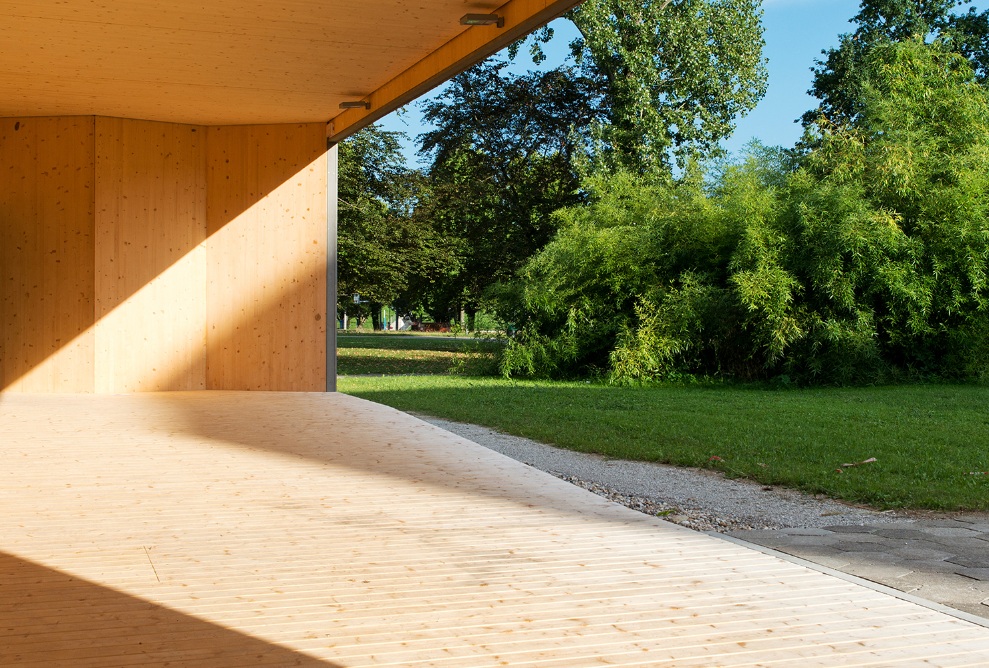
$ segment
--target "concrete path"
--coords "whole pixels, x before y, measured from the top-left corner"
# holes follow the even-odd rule
[[[891,523],[733,532],[731,536],[874,582],[981,617],[989,618],[989,514],[965,514],[933,519],[900,520]]]

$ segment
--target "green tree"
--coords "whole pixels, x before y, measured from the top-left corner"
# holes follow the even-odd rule
[[[838,126],[822,121],[816,129],[822,139],[793,180],[789,223],[793,244],[789,264],[804,286],[806,350],[799,358],[802,372],[848,381],[876,375],[884,368],[900,372],[963,376],[989,373],[989,312],[986,298],[989,251],[989,91],[980,86],[967,59],[919,38],[879,45],[864,57],[860,108],[851,126]]]
[[[750,111],[765,94],[767,78],[764,58],[760,2],[756,0],[588,0],[567,14],[582,35],[572,46],[588,77],[597,81],[604,91],[608,122],[599,128],[607,162],[637,171],[668,170],[674,161],[682,167],[692,158],[716,154],[719,141],[733,132],[736,119]]]
[[[691,168],[679,180],[618,173],[599,175],[588,184],[591,204],[562,210],[558,235],[524,267],[518,292],[524,328],[507,349],[502,370],[509,375],[567,375],[598,371],[618,380],[669,378],[685,374],[755,378],[786,377],[804,383],[858,383],[933,376],[958,378],[989,377],[989,93],[980,85],[966,57],[920,39],[878,45],[863,58],[861,109],[848,124],[835,125],[822,119],[812,129],[817,139],[795,169],[789,154],[757,149],[745,163],[725,168],[706,181]]]
[[[762,31],[757,0],[590,0],[568,14],[583,36],[572,45],[579,64],[520,76],[506,73],[506,62],[490,60],[456,77],[440,95],[424,104],[424,116],[436,129],[419,137],[422,153],[431,157],[429,194],[419,202],[419,210],[458,245],[459,264],[428,289],[426,300],[437,319],[445,319],[458,309],[476,310],[494,286],[509,281],[515,272],[551,239],[557,225],[551,212],[583,201],[581,174],[599,168],[671,174],[675,162],[684,165],[694,156],[716,153],[718,141],[732,132],[736,118],[754,107],[765,91],[766,73],[762,55]],[[552,29],[544,29],[531,44],[537,63],[542,57],[539,44],[552,38]],[[522,44],[517,42],[509,51],[512,56]]]
[[[971,0],[862,0],[859,13],[850,21],[857,26],[852,33],[842,35],[838,47],[822,52],[825,58],[817,61],[810,93],[821,101],[819,107],[804,114],[802,120],[805,126],[813,125],[821,115],[836,124],[850,122],[861,112],[867,68],[865,61],[871,50],[881,45],[911,40],[934,41],[941,43],[946,49],[959,52],[969,60],[979,80],[985,82],[989,74],[989,10],[979,13],[973,7],[964,13],[957,13],[958,8],[970,4]]]
[[[431,157],[428,193],[418,201],[417,216],[428,219],[457,249],[458,261],[442,278],[424,291],[434,316],[444,320],[461,308],[473,313],[480,305],[487,289],[496,282],[510,278],[519,267],[551,238],[556,226],[549,215],[556,209],[581,201],[575,157],[586,140],[586,128],[597,113],[593,98],[588,96],[590,84],[571,68],[516,76],[505,73],[506,62],[487,61],[455,77],[441,95],[424,103],[424,118],[436,128],[419,137],[422,153]]]
[[[589,205],[560,211],[561,232],[524,268],[519,296],[526,318],[519,336],[508,346],[501,369],[508,375],[562,376],[597,371],[618,380],[655,379],[690,373],[750,377],[762,375],[764,364],[778,362],[786,343],[795,336],[795,325],[786,310],[793,290],[792,280],[779,267],[779,236],[769,228],[775,222],[776,194],[766,175],[773,167],[754,161],[726,170],[720,186],[710,191],[696,166],[679,179],[662,179],[625,172],[597,175],[587,185],[593,199]]]
[[[440,274],[453,259],[450,245],[433,227],[428,219],[413,214],[426,186],[422,174],[406,167],[397,133],[384,131],[377,126],[369,126],[341,143],[339,148],[338,285],[338,308],[343,312],[362,316],[371,314],[377,328],[381,305],[392,303],[407,293],[411,277],[428,280]],[[354,305],[350,296],[356,293],[369,303],[363,307]]]

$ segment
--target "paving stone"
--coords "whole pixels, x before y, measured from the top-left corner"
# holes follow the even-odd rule
[[[989,553],[989,549],[986,545],[986,542],[977,538],[956,538],[933,541],[931,541],[943,546],[950,551],[960,554],[968,554],[973,556]]]
[[[886,543],[847,543],[843,541],[834,545],[835,549],[852,554],[857,554],[862,552],[893,555],[893,550],[885,550]]]
[[[852,533],[850,534],[836,534],[836,538],[842,542],[857,543],[887,543],[891,541],[889,539],[871,534],[859,533]]]
[[[900,578],[898,582],[887,585],[922,598],[946,605],[950,607],[989,619],[989,591],[985,590],[988,584],[956,575],[915,573]]]
[[[780,540],[774,544],[781,545],[806,546],[819,546],[836,547],[839,541],[838,537],[834,536],[808,536],[797,535],[793,536],[779,536]]]
[[[729,535],[754,544],[773,549],[780,550],[786,547],[789,543],[786,537],[778,536],[753,536],[747,535],[747,532],[736,532]]]
[[[913,572],[907,568],[880,564],[875,564],[857,563],[853,562],[841,570],[854,575],[875,582],[891,586],[901,578],[905,576],[909,575]]]
[[[848,554],[829,546],[799,546],[789,545],[776,548],[779,551],[813,561],[822,558],[838,559],[847,563],[848,561]]]
[[[909,568],[918,573],[927,574],[934,574],[953,577],[957,579],[962,577],[957,574],[958,570],[965,567],[945,561],[925,559],[914,560],[910,559],[904,559],[900,563],[903,567]]]
[[[941,518],[937,519],[923,520],[918,523],[929,528],[968,528],[971,526],[971,522],[963,520],[951,518]]]
[[[778,530],[742,530],[729,532],[728,535],[753,542],[758,542],[762,540],[776,540],[781,538],[781,532]]]
[[[936,527],[926,526],[919,529],[926,534],[948,538],[971,538],[980,535],[976,532],[969,528],[947,527]]]
[[[917,547],[914,543],[907,543],[906,547],[898,547],[893,550],[894,554],[905,560],[921,560],[942,561],[957,555],[940,550],[921,547]]]
[[[878,528],[874,526],[858,525],[837,525],[833,526],[823,527],[830,531],[841,534],[871,534]]]
[[[956,572],[960,575],[984,582],[989,582],[989,568],[959,568]]]
[[[881,528],[876,530],[874,535],[880,536],[885,538],[909,540],[922,540],[929,535],[917,529],[909,529],[897,528],[891,529]]]
[[[984,597],[978,592],[966,590],[955,582],[943,583],[920,583],[915,585],[908,582],[886,582],[887,586],[907,592],[914,596],[931,601],[984,618],[989,618],[989,606],[983,605]],[[954,579],[962,579],[956,575]]]
[[[803,558],[813,559],[819,556],[830,557],[839,557],[844,559],[845,552],[836,549],[832,546],[818,545],[799,545],[788,544],[782,545],[770,546],[775,550]],[[960,565],[955,567],[961,568]]]
[[[989,515],[976,513],[952,518],[898,520],[887,524],[867,525],[837,525],[819,529],[793,528],[776,531],[744,531],[731,534],[754,543],[761,544],[820,565],[855,575],[944,605],[989,619]]]
[[[785,528],[780,531],[780,533],[788,536],[835,536],[834,532],[825,529],[813,528]]]
[[[968,526],[968,528],[974,531],[977,531],[988,536],[989,536],[989,523],[973,523]]]
[[[844,571],[850,565],[850,561],[842,556],[834,556],[818,554],[793,554],[806,560],[834,570]]]
[[[987,551],[986,542],[977,538],[943,537],[928,535],[926,539],[922,541],[910,541],[920,546],[927,547],[931,547],[948,551],[954,554],[977,554]]]
[[[868,533],[851,533],[835,536],[835,540],[842,545],[889,545],[891,541],[887,538],[880,536],[874,536]],[[904,541],[898,541],[895,545],[901,545]]]
[[[989,569],[989,554],[985,554],[980,557],[974,557],[963,555],[953,555],[945,560],[949,562],[964,567],[976,569]]]
[[[872,551],[860,550],[862,551],[847,551],[843,553],[851,563],[862,563],[869,562],[883,565],[890,564],[900,564],[904,562],[902,558],[886,552],[873,549]],[[913,570],[909,568],[905,570]]]

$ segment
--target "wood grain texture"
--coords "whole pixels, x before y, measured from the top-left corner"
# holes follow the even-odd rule
[[[215,127],[209,129],[208,174],[208,347],[207,386],[211,389],[318,391],[325,389],[326,363],[326,141],[324,124],[307,125]]]
[[[324,125],[206,127],[98,117],[88,119],[3,119],[0,208],[3,224],[0,361],[0,389],[10,391],[112,393],[216,388],[303,390],[324,390],[326,374],[326,150]]]
[[[88,330],[93,321],[94,307],[94,202],[93,162],[94,148],[94,124],[92,118],[0,118],[0,390],[27,392],[81,392],[93,390],[93,336]]]
[[[7,484],[0,486],[0,665],[41,667],[190,666],[215,668],[246,665],[433,668],[648,666],[989,666],[989,629],[625,508],[389,408],[335,393],[185,392],[117,396],[6,396],[0,403],[0,459]]]
[[[434,0],[411,4],[402,0],[212,0],[208,3],[197,0],[130,0],[123,2],[0,0],[0,116],[96,115],[209,125],[266,124],[327,121],[339,112],[339,102],[371,94],[468,30],[458,22],[469,11],[491,11],[506,3],[499,0]],[[472,31],[484,42],[510,43],[522,35],[521,28],[532,20],[518,11],[506,10],[510,21],[505,30]],[[560,13],[577,0],[514,0],[507,4],[543,16],[550,5]],[[483,56],[459,63],[461,70]]]
[[[426,93],[450,78],[518,40],[579,4],[583,0],[511,0],[497,8],[498,15],[504,18],[504,27],[476,26],[460,32],[456,36],[362,98],[370,103],[369,109],[349,109],[335,115],[328,124],[328,134],[332,141],[339,141]],[[487,13],[494,8],[471,8],[466,11]]]
[[[96,316],[96,390],[100,392],[205,389],[206,317],[206,179],[206,129],[202,127],[120,119],[96,118]]]

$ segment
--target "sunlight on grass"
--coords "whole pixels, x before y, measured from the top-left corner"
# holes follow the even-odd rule
[[[500,342],[476,339],[400,334],[381,334],[341,334],[338,338],[338,372],[341,376],[360,375],[435,375],[455,373],[459,375],[484,375],[493,373]]]
[[[989,470],[989,387],[944,385],[802,390],[770,390],[731,386],[661,386],[625,388],[583,383],[515,382],[491,378],[435,377],[341,378],[341,391],[409,411],[488,426],[510,433],[572,449],[614,457],[716,469],[773,485],[782,485],[884,508],[895,507],[989,510],[989,475],[970,475]],[[873,457],[876,462],[847,467]]]

